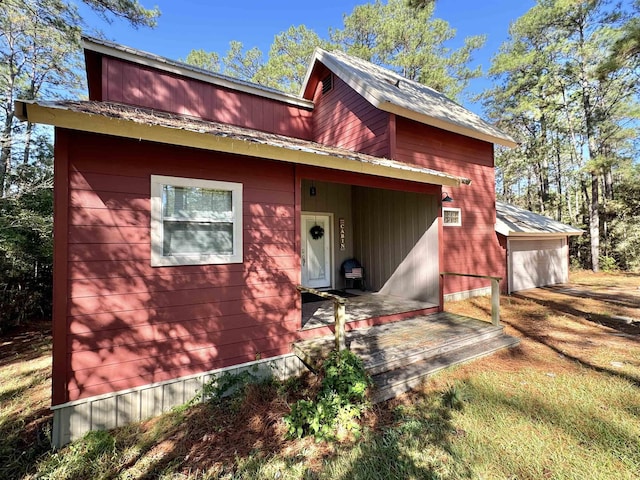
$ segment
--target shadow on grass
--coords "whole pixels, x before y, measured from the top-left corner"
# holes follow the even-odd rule
[[[46,321],[39,322],[33,321],[4,333],[0,337],[0,415],[0,478],[19,479],[35,471],[36,463],[50,451],[51,413],[48,400],[50,371],[49,359],[51,347],[50,322]]]
[[[586,320],[596,324],[606,326],[625,334],[638,335],[636,341],[640,341],[640,324],[627,324],[615,320],[610,316],[581,310],[572,305],[572,299],[568,297],[567,301],[558,301],[547,299],[542,299],[529,296],[525,293],[514,293],[511,297],[530,301],[551,309],[578,317],[584,318]],[[545,290],[570,296],[566,292],[550,288],[545,288]],[[597,298],[590,296],[575,295],[581,298]],[[636,298],[636,303],[631,306],[631,308],[639,308]],[[597,300],[606,302],[609,300],[603,299]],[[611,297],[603,295],[606,299]],[[628,307],[630,305],[623,305]]]
[[[627,294],[616,291],[615,293],[598,292],[594,290],[597,286],[583,285],[578,286],[564,285],[554,285],[539,288],[542,290],[577,298],[591,299],[618,306],[629,308],[640,308],[640,297],[636,295]],[[515,292],[514,296],[521,295]]]
[[[440,480],[473,478],[473,473],[467,462],[457,456],[451,443],[456,435],[465,434],[457,429],[452,421],[451,409],[442,402],[442,392],[423,393],[415,392],[403,398],[407,403],[394,400],[382,408],[393,408],[393,421],[385,425],[376,424],[371,431],[351,448],[339,452],[331,461],[326,463],[322,478],[350,480],[397,479],[415,478]],[[377,414],[377,420],[385,416]]]
[[[526,324],[518,324],[501,318],[501,323],[509,326],[518,332],[521,336],[543,345],[565,358],[571,361],[575,362],[581,366],[612,377],[621,378],[628,381],[637,387],[640,387],[640,377],[639,377],[596,365],[585,359],[569,353],[550,342],[548,334],[543,322],[534,322]],[[553,310],[570,314],[577,317],[586,318],[587,313],[574,308],[569,305],[563,303],[530,298],[524,295],[513,294],[512,297],[518,300],[534,303],[550,309],[549,314]],[[474,301],[475,306],[488,314],[490,311],[490,307],[486,307]],[[543,319],[546,314],[539,317]]]

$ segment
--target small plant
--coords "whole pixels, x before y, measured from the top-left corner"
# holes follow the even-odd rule
[[[190,405],[203,401],[214,403],[218,403],[224,398],[231,398],[242,395],[246,389],[248,385],[254,384],[259,382],[260,378],[253,374],[248,369],[238,373],[225,372],[221,375],[213,378],[204,384],[203,388],[189,404]]]
[[[450,385],[442,394],[442,403],[444,407],[454,410],[461,411],[464,407],[465,397],[464,393],[459,386],[455,385]]]
[[[289,427],[288,432],[289,437],[298,438],[308,435],[313,435],[317,440],[343,439],[351,435],[358,437],[360,433],[360,426],[358,420],[368,406],[367,397],[367,389],[371,385],[371,381],[359,357],[346,349],[340,352],[333,351],[323,364],[321,368],[322,381],[319,393],[314,400],[300,400],[292,405],[290,414],[285,417],[285,421]]]

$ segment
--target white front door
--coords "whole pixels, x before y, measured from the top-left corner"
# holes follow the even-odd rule
[[[320,288],[331,287],[331,261],[332,215],[326,214],[302,214],[301,219],[302,228],[301,231],[301,262],[302,284],[304,286],[314,288]]]

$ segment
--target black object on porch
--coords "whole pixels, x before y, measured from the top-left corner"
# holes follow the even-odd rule
[[[365,291],[364,269],[358,260],[353,258],[345,260],[341,265],[340,270],[345,279],[345,287],[348,288],[347,282],[351,279],[351,287],[349,288],[354,288],[356,279],[359,282],[361,290]]]

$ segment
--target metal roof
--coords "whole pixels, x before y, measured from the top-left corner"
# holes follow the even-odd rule
[[[469,179],[430,169],[314,142],[196,118],[111,102],[82,101],[35,102],[15,101],[15,110],[19,119],[76,130],[216,151],[365,174],[429,184],[453,186],[471,183]]]
[[[544,236],[548,237],[553,236],[581,235],[584,231],[571,226],[557,221],[545,216],[508,204],[496,201],[496,220],[495,231],[503,235],[511,237],[518,236],[526,237],[531,236]]]
[[[407,79],[392,71],[356,57],[351,56],[339,51],[329,52],[318,47],[314,53],[305,78],[301,92],[303,97],[316,61],[324,65],[377,108],[426,124],[474,138],[514,148],[518,144],[512,137],[485,121],[479,116],[448,98],[443,94],[423,84]]]

